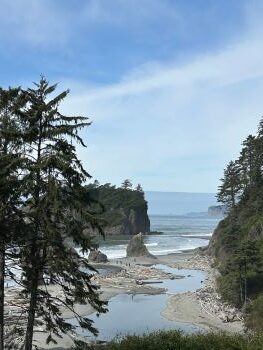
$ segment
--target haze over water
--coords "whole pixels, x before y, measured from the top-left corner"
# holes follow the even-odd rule
[[[207,213],[209,206],[216,205],[217,201],[214,193],[207,193],[173,192],[147,191],[145,193],[145,197],[148,203],[148,213],[151,215],[184,215],[190,213],[198,213],[202,212]]]
[[[209,193],[194,193],[172,192],[146,192],[145,196],[148,203],[148,209],[151,225],[151,231],[157,231],[162,233],[145,236],[144,240],[147,247],[150,252],[155,255],[162,255],[181,252],[185,250],[192,249],[199,247],[206,246],[219,220],[218,218],[212,218],[205,216],[209,206],[216,204],[215,194]],[[125,235],[123,236],[107,236],[106,241],[102,242],[100,248],[109,258],[121,258],[126,256],[126,249],[128,242],[131,237]],[[185,214],[192,213],[188,215]]]

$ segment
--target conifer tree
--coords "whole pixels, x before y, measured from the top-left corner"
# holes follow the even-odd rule
[[[144,193],[143,189],[141,185],[142,184],[138,184],[136,187],[136,191],[141,192],[139,193]]]
[[[239,247],[236,251],[234,257],[234,265],[236,265],[239,274],[240,294],[240,303],[246,305],[248,293],[247,278],[249,269],[256,269],[260,267],[262,263],[262,259],[260,254],[260,250],[258,246],[256,241],[247,239],[241,243]]]
[[[22,184],[21,177],[19,174],[23,166],[21,134],[19,134],[20,125],[19,118],[15,112],[17,108],[21,107],[22,101],[21,91],[18,87],[13,89],[9,88],[8,90],[0,89],[0,350],[4,349],[4,345],[5,331],[4,327],[5,323],[4,315],[5,277],[8,272],[8,268],[6,265],[6,258],[11,259],[12,257],[10,247],[15,241],[16,237],[23,227],[23,215],[20,209],[21,205]]]
[[[249,135],[243,143],[243,147],[241,151],[240,157],[238,161],[242,170],[242,180],[246,188],[249,186],[256,186],[261,183],[262,179],[261,168],[263,163],[262,152],[262,140],[257,136]]]
[[[123,182],[121,187],[124,189],[132,189],[132,184],[130,180],[129,179],[125,179]]]
[[[242,183],[240,175],[240,168],[238,163],[236,162],[230,161],[224,172],[224,176],[221,180],[221,184],[222,183],[219,187],[218,191],[217,196],[218,201],[224,204],[230,209],[235,207],[237,203],[237,201],[241,195],[242,191]]]
[[[98,188],[100,185],[99,181],[96,179],[95,179],[93,183],[93,186],[96,188]]]
[[[51,85],[42,77],[40,81],[34,88],[26,91],[27,106],[19,111],[23,123],[25,150],[27,161],[26,190],[23,195],[26,199],[25,204],[27,211],[27,242],[21,249],[21,263],[24,273],[24,293],[29,297],[29,303],[25,341],[24,346],[26,350],[32,350],[34,325],[38,322],[42,322],[48,332],[47,342],[55,342],[53,335],[59,336],[73,329],[72,325],[65,321],[57,304],[61,303],[72,311],[81,326],[96,334],[96,330],[89,319],[78,315],[74,308],[75,303],[90,303],[99,312],[105,312],[105,303],[99,300],[99,294],[98,287],[91,282],[92,275],[88,272],[94,271],[84,258],[73,248],[73,244],[78,246],[83,254],[94,248],[91,239],[84,232],[87,227],[97,229],[102,233],[94,213],[88,210],[89,196],[83,185],[86,179],[90,177],[83,167],[76,153],[75,143],[85,146],[82,139],[78,134],[81,129],[90,125],[86,117],[75,116],[71,117],[62,115],[58,109],[60,103],[68,94],[67,90],[52,98],[56,85]],[[59,298],[50,292],[45,279],[41,278],[45,272],[51,281],[59,285],[63,294],[63,298]],[[41,288],[43,281],[46,286]]]

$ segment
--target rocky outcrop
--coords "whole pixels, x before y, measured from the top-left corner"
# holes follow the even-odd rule
[[[128,244],[126,252],[127,252],[127,257],[149,257],[154,258],[156,257],[151,254],[150,254],[148,250],[143,241],[143,238],[142,233],[140,233],[136,235],[132,237],[132,238]]]
[[[100,263],[104,263],[108,262],[108,260],[107,256],[98,250],[93,250],[95,251],[90,251],[89,257],[88,258],[89,262]]]
[[[146,233],[150,232],[150,221],[148,216],[146,207],[142,207],[135,209],[123,209],[121,208],[112,212],[112,215],[118,216],[118,224],[108,222],[104,228],[106,235],[132,235],[137,234],[141,232]]]
[[[132,235],[140,233],[138,232],[146,233],[150,232],[150,222],[147,211],[148,207],[147,202],[142,191],[124,188],[117,188],[109,184],[105,184],[97,187],[92,186],[94,185],[87,186],[87,192],[93,204],[88,208],[97,213],[97,217],[100,221],[101,226],[106,235]],[[91,228],[87,233],[91,234],[95,234],[99,233]]]

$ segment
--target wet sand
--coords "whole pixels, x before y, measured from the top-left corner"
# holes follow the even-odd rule
[[[218,331],[222,331],[234,333],[240,333],[243,329],[243,325],[241,321],[231,322],[225,322],[215,315],[214,315],[208,311],[202,306],[197,298],[195,292],[191,293],[187,293],[175,295],[169,299],[165,309],[161,313],[164,317],[172,321],[179,321],[185,323],[189,323],[200,327],[206,330]]]
[[[115,259],[106,264],[107,268],[119,266],[123,272],[116,272],[111,275],[104,277],[97,276],[95,279],[97,283],[101,285],[101,300],[108,300],[117,295],[122,293],[143,294],[156,294],[164,292],[163,288],[156,288],[149,285],[138,285],[136,280],[140,279],[144,280],[156,275],[156,270],[149,268],[155,264],[163,264],[181,269],[193,269],[206,271],[208,275],[203,288],[197,291],[174,295],[169,298],[166,307],[160,314],[169,320],[192,324],[198,326],[204,330],[217,330],[231,332],[242,332],[243,328],[243,321],[237,319],[233,322],[227,322],[226,315],[231,315],[235,310],[230,310],[228,314],[227,307],[217,300],[218,297],[215,290],[215,271],[211,269],[209,259],[201,254],[191,251],[180,253],[176,253],[163,256],[159,256],[155,259],[146,257]],[[72,336],[63,336],[62,339],[58,339],[58,346],[44,344],[46,333],[35,331],[35,342],[44,349],[68,349],[73,345]],[[81,316],[93,314],[94,310],[90,305],[76,305],[76,310]],[[60,308],[65,319],[72,318],[72,313],[64,307]],[[158,272],[157,279],[170,278],[163,273]],[[55,294],[59,291],[57,286],[51,286]],[[209,301],[205,301],[208,288],[210,288],[209,297]],[[213,310],[216,301],[219,310]]]

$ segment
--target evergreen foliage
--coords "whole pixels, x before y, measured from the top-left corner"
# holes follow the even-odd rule
[[[141,185],[142,184],[138,184],[136,187],[136,191],[143,193],[144,193],[143,189]]]
[[[50,85],[43,77],[35,87],[21,92],[21,103],[16,102],[17,93],[12,96],[13,90],[9,91],[8,101],[16,107],[2,107],[4,93],[0,96],[1,110],[0,131],[1,142],[0,155],[1,171],[0,176],[1,204],[8,204],[0,207],[0,218],[1,232],[6,232],[1,247],[4,254],[1,259],[4,263],[8,240],[13,236],[9,234],[11,228],[14,235],[11,247],[18,251],[16,262],[23,272],[23,295],[28,303],[28,307],[23,307],[22,317],[26,317],[26,328],[14,329],[14,343],[9,344],[13,350],[18,342],[26,350],[31,350],[33,345],[33,332],[35,324],[42,324],[48,333],[47,342],[55,342],[53,335],[59,336],[72,330],[74,327],[63,319],[58,303],[68,308],[81,326],[96,334],[96,330],[88,318],[80,316],[74,309],[75,303],[83,304],[90,303],[98,313],[106,311],[105,302],[100,301],[98,287],[91,281],[93,269],[73,246],[77,244],[82,254],[97,247],[84,232],[88,226],[103,233],[94,211],[89,209],[92,201],[83,183],[90,177],[78,159],[75,144],[85,145],[79,134],[80,130],[90,125],[87,118],[79,116],[63,116],[58,109],[61,101],[69,94],[67,90],[53,97],[57,85]],[[45,276],[60,286],[63,297],[59,297],[49,290]],[[21,226],[13,225],[6,226],[11,222],[16,223],[22,211]],[[3,296],[4,288],[2,277],[0,289]],[[3,151],[7,141],[9,153]],[[15,211],[15,216],[8,218]],[[5,323],[1,319],[1,327]],[[22,231],[19,227],[26,228]]]
[[[128,179],[127,179],[123,181],[122,186],[123,189],[132,189],[132,184],[130,180]]]
[[[240,168],[238,163],[236,162],[231,161],[226,168],[224,172],[224,177],[222,180],[221,178],[222,184],[219,188],[218,194],[217,195],[218,201],[222,203],[228,207],[226,208],[234,208],[239,198],[240,192],[242,189],[242,183],[240,180]]]
[[[253,299],[259,295],[263,295],[263,126],[263,120],[261,120],[257,135],[255,136],[250,135],[243,143],[243,147],[241,151],[240,156],[236,161],[231,161],[225,171],[218,193],[218,200],[228,205],[228,215],[218,226],[210,243],[210,250],[216,255],[218,266],[222,275],[219,279],[219,287],[224,298],[238,306],[243,307],[249,313],[253,309],[249,304],[253,305]],[[253,325],[252,321],[247,324]]]
[[[20,88],[9,88],[8,90],[0,89],[0,348],[3,350],[7,331],[5,328],[4,311],[5,297],[4,293],[5,279],[8,275],[12,277],[12,273],[9,268],[12,260],[16,255],[11,248],[15,244],[17,244],[17,240],[21,234],[24,225],[23,212],[21,209],[22,201],[22,197],[23,179],[21,175],[24,165],[23,155],[21,151],[22,139],[20,131],[20,121],[16,111],[19,108],[24,105],[23,95]],[[7,258],[9,261],[9,266],[6,265]]]
[[[254,299],[248,306],[247,308],[247,312],[245,316],[245,323],[248,328],[251,328],[259,332],[263,330],[263,293],[255,298]]]
[[[124,215],[130,212],[130,210],[138,210],[143,213],[147,213],[147,202],[145,201],[144,194],[143,190],[137,190],[139,189],[132,190],[131,188],[117,187],[108,183],[101,185],[95,182],[86,186],[86,189],[94,203],[93,204],[93,208],[97,213],[101,212],[97,216],[101,221],[102,227],[110,226],[114,226],[121,225],[124,219]]]
[[[108,183],[101,185],[96,184],[98,183],[94,183],[85,187],[96,204],[93,205],[94,210],[101,211],[101,213],[97,216],[102,220],[101,225],[104,226],[116,226],[122,223],[123,219],[122,211],[127,212],[132,209],[142,211],[146,208],[147,210],[147,202],[145,201],[144,194],[143,190],[137,190],[139,189],[132,190],[131,188],[117,187]]]

